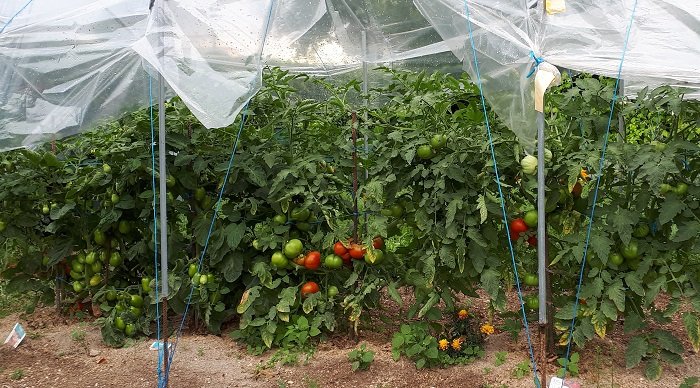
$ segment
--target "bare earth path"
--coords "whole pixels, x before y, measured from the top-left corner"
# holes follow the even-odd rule
[[[533,387],[531,375],[517,379],[513,374],[516,365],[528,359],[525,346],[511,342],[505,333],[488,338],[486,357],[471,364],[443,369],[419,370],[408,360],[392,361],[391,356],[390,334],[363,332],[360,339],[377,352],[374,363],[368,371],[352,373],[346,354],[357,345],[340,335],[320,344],[313,358],[303,365],[262,367],[270,355],[252,356],[226,336],[186,335],[180,340],[170,380],[172,387],[370,387],[502,387]],[[152,340],[140,339],[121,349],[109,348],[102,343],[99,328],[88,322],[68,322],[54,314],[52,309],[43,309],[30,316],[21,318],[16,313],[0,320],[0,334],[3,338],[17,321],[27,328],[28,336],[17,350],[0,345],[0,388],[10,387],[156,387],[157,353],[148,349]],[[661,381],[651,382],[644,379],[641,368],[624,370],[624,346],[611,340],[593,342],[582,354],[582,375],[578,379],[584,387],[678,387],[685,377],[700,376],[700,356],[690,353],[685,354],[685,364],[677,367],[665,366]],[[496,367],[494,354],[499,351],[509,352],[505,364]]]

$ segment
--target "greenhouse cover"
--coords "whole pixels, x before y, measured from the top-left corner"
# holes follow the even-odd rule
[[[532,80],[534,57],[563,68],[615,77],[624,50],[626,54],[622,74],[629,94],[646,85],[666,84],[689,87],[689,95],[697,96],[700,85],[700,0],[547,0],[329,0],[155,0],[150,10],[148,1],[120,0],[4,0],[0,6],[0,150],[25,147],[92,129],[101,121],[153,103],[152,80],[161,74],[169,87],[169,96],[178,95],[207,128],[230,126],[246,102],[259,90],[264,66],[281,66],[292,70],[333,78],[382,65],[442,70],[461,63],[474,79],[476,75],[470,43],[474,39],[484,92],[492,107],[523,142],[532,143],[535,137]],[[624,47],[627,28],[631,21],[629,43]]]

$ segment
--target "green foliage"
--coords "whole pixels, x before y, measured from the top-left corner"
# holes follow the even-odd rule
[[[573,377],[577,377],[579,374],[579,368],[578,364],[580,359],[579,352],[573,352],[568,360],[563,357],[557,359],[557,362],[561,367],[557,373],[558,377],[563,377],[566,375]]]
[[[506,310],[506,294],[515,286],[499,199],[477,88],[467,77],[378,69],[387,81],[362,97],[359,81],[339,84],[266,68],[263,89],[252,99],[231,175],[222,181],[240,122],[217,130],[204,129],[178,98],[166,103],[168,138],[168,210],[170,221],[169,306],[174,314],[182,314],[191,292],[191,313],[210,331],[218,334],[223,323],[237,317],[240,325],[233,335],[258,353],[272,347],[311,346],[315,339],[348,323],[356,331],[367,310],[378,307],[383,291],[403,307],[401,288],[412,292],[406,318],[436,322],[455,305],[455,295],[477,296],[475,289],[482,288],[498,311]],[[554,154],[547,166],[547,226],[556,326],[562,345],[570,340],[580,347],[596,335],[602,337],[622,317],[631,333],[650,320],[666,323],[683,300],[700,309],[700,232],[700,149],[698,142],[699,103],[681,98],[682,91],[666,87],[643,91],[635,101],[618,100],[614,109],[630,123],[625,134],[614,119],[604,166],[598,166],[614,81],[600,77],[564,75],[563,83],[548,95],[545,112],[548,129],[547,147]],[[65,291],[66,310],[82,311],[80,302],[99,304],[103,337],[110,345],[121,346],[132,336],[151,333],[155,312],[153,201],[149,111],[143,108],[86,133],[36,149],[7,152],[0,159],[0,262],[5,292],[38,295],[52,301],[56,287]],[[325,258],[336,241],[346,241],[353,231],[353,197],[357,198],[359,217],[359,242],[368,247],[376,234],[385,237],[384,261],[374,265],[358,259],[340,269],[308,270],[295,264],[280,268],[271,265],[271,255],[292,238],[301,239],[305,251],[319,250]],[[507,214],[515,218],[534,208],[537,179],[521,172],[520,161],[526,151],[493,112],[489,112]],[[422,367],[469,359],[480,351],[479,332],[421,331],[413,325],[394,353],[406,355]],[[676,362],[675,342],[663,334],[649,334],[628,356],[631,365],[654,359]],[[597,176],[602,178],[581,293],[582,298],[572,338],[568,337],[578,270],[582,261],[590,207]],[[535,273],[535,250],[526,243],[532,229],[513,241],[518,272]],[[442,333],[451,339],[463,336],[471,355],[441,354],[427,336]],[[694,348],[698,344],[697,319],[688,314],[683,321]],[[356,196],[352,194],[353,150],[357,149],[360,174]],[[317,282],[321,291],[303,299],[298,288],[307,281]],[[653,300],[662,291],[672,299],[669,309],[653,310]],[[521,328],[517,311],[502,328],[515,336]],[[142,296],[144,306],[132,309],[130,295]],[[349,141],[355,112],[359,141]],[[214,210],[218,208],[207,250],[203,253]],[[617,252],[626,256],[622,264],[613,264],[609,257]],[[309,100],[305,91],[314,88],[321,97]],[[308,211],[309,218],[301,221],[290,216]],[[100,265],[80,263],[92,254]],[[342,291],[335,297],[326,295],[332,285]],[[123,321],[132,333],[116,326]],[[215,203],[222,188],[222,202]]]
[[[504,351],[499,351],[495,353],[495,361],[494,366],[498,367],[506,363],[508,352]]]
[[[679,386],[679,388],[693,388],[697,384],[700,379],[699,378],[695,376],[690,376],[692,377],[686,377],[683,382]]]
[[[348,353],[348,358],[351,363],[352,369],[354,371],[360,370],[364,370],[368,369],[371,364],[374,360],[375,352],[371,350],[367,349],[365,344],[362,344],[359,348],[355,349]]]
[[[402,324],[400,331],[394,334],[392,341],[392,357],[396,362],[403,355],[415,362],[417,368],[438,366],[439,362],[439,352],[437,339],[430,334],[427,323]]]
[[[517,364],[513,370],[512,373],[513,376],[518,379],[521,379],[527,376],[531,373],[531,366],[530,361],[526,360]]]

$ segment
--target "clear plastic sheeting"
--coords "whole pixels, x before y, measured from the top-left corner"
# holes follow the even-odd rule
[[[565,0],[565,11],[549,15],[540,0],[156,0],[152,13],[147,9],[149,1],[125,0],[2,0],[0,8],[0,66],[0,150],[21,147],[78,133],[95,127],[98,122],[148,105],[148,75],[162,75],[171,91],[178,94],[206,128],[229,126],[247,101],[260,89],[263,66],[274,66],[326,77],[337,83],[360,74],[365,65],[370,69],[382,65],[432,71],[450,69],[457,59],[474,79],[476,72],[466,17],[467,4],[484,92],[494,110],[531,150],[535,139],[533,83],[533,54],[554,65],[579,71],[616,76],[634,0]],[[700,1],[639,1],[622,74],[631,94],[645,85],[670,84],[700,90]],[[370,82],[381,82],[382,77],[369,75]]]
[[[529,52],[534,50],[538,33],[537,8],[528,8],[525,1],[502,0],[469,1],[469,20],[471,24],[471,32],[478,62],[479,74],[485,96],[491,106],[508,127],[520,138],[526,148],[533,149],[536,137],[533,78],[526,78],[534,64]],[[476,83],[477,75],[467,17],[467,10],[465,0],[413,0],[423,14],[440,34],[451,50],[463,63],[472,78]]]
[[[587,0],[565,1],[565,12],[546,14],[543,0],[535,3],[524,0],[414,0],[417,6],[438,32],[456,56],[464,61],[465,67],[472,77],[476,76],[466,17],[467,7],[485,95],[492,107],[528,148],[532,149],[536,135],[533,106],[533,78],[527,78],[534,63],[531,53],[554,65],[578,71],[616,77],[624,49],[625,59],[621,77],[631,86],[627,90],[634,95],[641,87],[663,84],[687,87],[694,91],[687,96],[696,96],[700,85],[700,1],[638,1],[627,48],[625,46],[626,32],[631,19],[635,0]]]
[[[78,133],[91,128],[100,120],[116,116],[127,110],[139,108],[148,104],[148,78],[141,66],[141,58],[129,48],[145,31],[148,13],[142,5],[137,7],[133,0],[63,0],[59,2],[44,0],[34,0],[8,24],[11,18],[27,4],[27,0],[4,0],[0,6],[0,29],[5,28],[0,35],[0,150],[25,147]]]

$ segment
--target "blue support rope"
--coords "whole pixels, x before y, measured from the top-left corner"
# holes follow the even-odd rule
[[[518,294],[525,332],[527,340],[535,386],[540,388],[541,386],[537,373],[537,367],[528,323],[522,293],[515,257],[514,250],[510,236],[507,214],[503,192],[501,185],[500,178],[490,125],[486,105],[478,63],[477,53],[474,42],[469,10],[467,0],[465,0],[465,10],[466,14],[468,31],[473,55],[478,88],[479,88],[481,101],[490,148],[492,158],[497,182],[501,208],[504,222],[506,235],[510,253]]]
[[[610,113],[603,142],[601,155],[594,193],[584,249],[580,270],[575,301],[573,309],[573,315],[568,338],[567,349],[564,364],[564,374],[561,379],[566,378],[567,366],[571,350],[572,341],[578,308],[583,277],[591,235],[598,194],[604,165],[609,135],[614,113],[615,104],[617,100],[619,83],[629,40],[630,33],[637,5],[637,0],[635,0],[627,29],[622,53],[618,69],[616,81],[610,108]]]
[[[18,15],[24,11],[33,1],[34,0],[29,0],[26,4],[15,13],[7,22],[7,23],[0,28],[0,33],[3,33],[4,31]]]
[[[247,116],[249,100],[244,107],[238,132],[234,143],[225,177],[221,188],[217,200],[205,243],[198,262],[197,272],[201,272],[202,263],[207,251],[210,238],[213,232],[216,219],[220,208],[221,202],[230,174],[234,162],[237,149]],[[182,318],[179,326],[174,344],[172,346],[172,350],[169,356],[168,365],[166,372],[164,381],[168,380],[173,358],[174,358],[180,336],[183,329],[195,287],[192,284],[190,291]]]
[[[158,384],[160,386],[163,380],[162,371],[162,365],[164,358],[164,348],[161,343],[161,336],[159,292],[159,267],[158,254],[159,250],[158,243],[158,222],[157,205],[158,205],[155,174],[155,134],[153,108],[152,77],[149,74],[149,110],[151,137],[152,176],[153,206],[153,224],[154,228],[153,232],[154,246],[154,270],[155,272],[154,281],[156,316],[156,327],[158,350],[158,364],[157,368]]]

